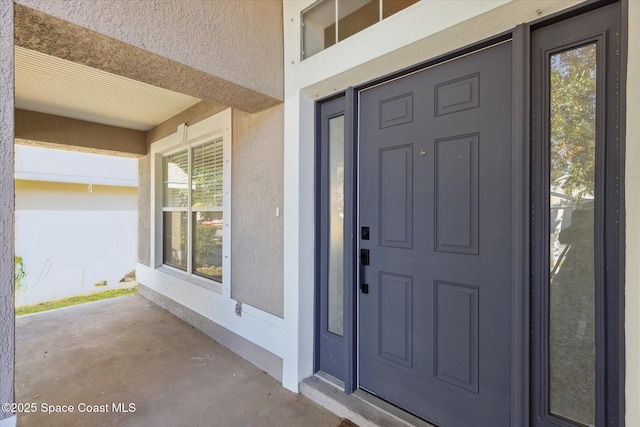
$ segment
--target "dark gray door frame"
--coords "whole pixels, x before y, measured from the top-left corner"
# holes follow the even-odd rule
[[[350,394],[357,389],[355,370],[356,344],[357,338],[356,334],[355,307],[357,300],[357,289],[349,284],[356,283],[356,270],[352,261],[355,253],[356,238],[355,229],[357,221],[355,210],[355,178],[357,174],[356,148],[354,143],[356,126],[356,100],[353,88],[349,88],[344,92],[338,93],[316,102],[316,163],[315,168],[316,174],[316,248],[315,252],[316,264],[315,338],[314,371],[323,371],[332,375],[344,382],[345,392]],[[327,224],[325,209],[327,203],[326,184],[327,152],[323,144],[327,143],[326,136],[328,119],[344,114],[344,237],[343,246],[344,256],[343,337],[339,338],[327,332],[326,305],[320,296],[326,293],[327,255],[328,248],[325,239]],[[321,351],[327,344],[337,351],[337,359],[343,363],[342,371],[327,369],[321,358]]]
[[[339,94],[316,105],[317,140],[316,149],[316,240],[317,244],[315,252],[316,264],[316,299],[315,322],[316,326],[315,341],[315,371],[322,371],[343,381],[346,372],[344,358],[339,355],[344,353],[345,342],[351,342],[351,336],[338,335],[329,331],[329,297],[329,229],[330,225],[329,212],[329,155],[330,137],[329,124],[331,119],[342,116],[346,120],[345,98],[343,94]],[[351,175],[350,167],[352,163],[350,159],[345,159],[345,179]],[[346,224],[351,213],[350,209],[344,209],[344,216]],[[349,263],[345,262],[343,266],[349,268]],[[344,284],[349,283],[345,275]]]
[[[357,320],[358,270],[356,266],[358,265],[357,248],[358,244],[357,223],[357,187],[356,178],[358,174],[357,163],[357,134],[358,108],[355,88],[351,87],[345,92],[346,109],[348,113],[345,117],[345,164],[350,161],[351,169],[348,184],[345,177],[345,211],[351,214],[345,224],[345,292],[344,296],[345,364],[345,392],[351,395],[357,388]]]
[[[552,24],[569,24],[568,30],[560,37],[562,26],[542,40],[533,39],[537,49],[532,52],[532,103],[535,113],[531,124],[532,134],[532,210],[538,214],[532,215],[531,240],[532,332],[532,387],[531,412],[535,425],[572,426],[576,424],[552,415],[549,408],[549,392],[548,345],[546,341],[548,330],[548,303],[549,262],[548,250],[549,222],[545,215],[548,211],[549,163],[548,143],[549,100],[548,73],[543,62],[552,54],[597,41],[599,82],[596,91],[600,109],[597,117],[596,168],[595,178],[597,199],[595,205],[595,242],[596,390],[596,426],[624,426],[624,214],[624,122],[623,107],[624,91],[620,89],[623,81],[626,52],[624,24],[626,20],[626,2],[601,1],[587,3],[547,20],[532,24],[530,32],[542,34]],[[592,11],[591,21],[580,23],[578,32],[570,27],[570,19],[586,16]]]
[[[513,334],[512,339],[512,381],[511,426],[529,426],[529,370],[530,286],[530,252],[529,248],[530,234],[530,132],[530,30],[524,23],[514,29],[512,40],[513,51],[512,60],[512,180],[512,248],[513,252],[512,265],[512,309]]]

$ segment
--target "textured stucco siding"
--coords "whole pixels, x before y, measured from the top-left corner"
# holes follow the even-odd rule
[[[13,46],[13,4],[11,0],[0,0],[0,403],[12,402],[14,397],[14,213],[14,126],[13,122],[14,110],[14,75]],[[0,421],[13,415],[0,411]]]
[[[628,1],[629,9],[628,34],[628,57],[626,105],[626,166],[625,177],[626,199],[626,265],[625,308],[626,385],[626,417],[625,421],[627,426],[640,426],[640,358],[640,294],[640,225],[640,200],[637,191],[640,186],[640,123],[638,119],[640,115],[640,57],[640,5],[640,1]]]
[[[138,234],[138,263],[151,267],[150,256],[150,240],[151,226],[150,222],[151,214],[151,189],[150,185],[151,175],[151,159],[150,155],[146,155],[138,160],[138,220],[137,224]]]
[[[166,120],[147,132],[146,135],[147,144],[150,144],[176,132],[177,127],[181,124],[189,126],[214,115],[228,108],[229,107],[223,105],[202,101]]]
[[[283,100],[283,69],[282,2],[277,0],[246,1],[202,0],[167,1],[163,0],[17,0],[17,4],[29,7],[93,31],[142,50],[184,65],[188,67],[278,100]],[[30,32],[37,34],[37,45],[29,46],[29,33],[19,40],[19,44],[39,50],[45,45],[72,57],[77,49],[73,43],[67,43],[66,50],[55,40],[50,40],[39,33],[38,22],[32,21]],[[110,49],[99,56],[94,55],[91,60],[99,62],[93,65],[102,69],[101,63],[109,60],[103,55],[109,52],[117,57],[125,46],[118,49]],[[94,43],[93,50],[102,50],[102,43],[91,42],[88,35],[74,43]],[[149,67],[147,71],[152,75],[163,70]],[[82,52],[79,57],[70,60],[83,61]],[[134,54],[128,60],[138,62]]]
[[[15,219],[15,251],[22,259],[26,276],[22,287],[16,290],[16,307],[49,301],[71,296],[130,286],[130,283],[121,283],[122,278],[136,268],[137,242],[137,188],[92,184],[90,190],[86,183],[72,183],[24,180],[16,180]],[[103,281],[109,286],[105,288],[93,285]],[[22,153],[18,151],[15,157],[20,158]]]
[[[257,114],[250,114],[234,111],[233,118],[232,215],[233,232],[232,241],[232,278],[231,294],[233,298],[281,317],[284,313],[283,262],[283,187],[284,149],[283,138],[284,108],[279,106]]]
[[[283,318],[283,170],[284,166],[283,125],[283,106],[277,106],[259,113],[251,114],[234,110],[232,121],[232,218],[233,230],[231,244],[232,255],[231,294],[232,298]],[[139,161],[139,262],[150,267],[150,175],[151,159],[147,156]],[[176,132],[176,127],[182,123],[192,125],[223,110],[221,105],[202,102],[169,119],[148,132],[146,137],[149,144]]]
[[[32,143],[43,146],[117,155],[136,156],[143,156],[146,152],[146,141],[144,132],[53,115],[18,109],[15,112],[15,138],[21,140],[22,143]]]

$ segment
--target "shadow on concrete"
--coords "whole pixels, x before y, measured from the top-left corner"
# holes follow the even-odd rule
[[[354,426],[304,397],[286,390],[274,379],[196,329],[139,295],[133,295],[16,318],[16,402],[32,404],[16,418],[18,426],[314,426]],[[65,408],[74,412],[62,412]]]

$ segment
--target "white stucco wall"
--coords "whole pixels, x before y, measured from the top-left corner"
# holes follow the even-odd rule
[[[137,159],[132,159],[16,145],[16,183],[15,230],[16,254],[22,258],[27,276],[16,293],[16,305],[20,306],[131,285],[119,281],[137,266]],[[93,286],[106,280],[107,286]]]
[[[91,194],[87,190],[87,186],[26,181],[17,181],[16,186],[16,254],[22,257],[27,275],[23,284],[16,292],[16,307],[73,296],[130,286],[129,282],[119,282],[127,274],[135,269],[137,257],[137,192],[135,188],[93,186]],[[107,286],[94,286],[106,280]]]
[[[136,159],[94,154],[31,146],[16,145],[15,178],[19,180],[25,180],[59,182],[131,187],[138,187],[138,163]]]

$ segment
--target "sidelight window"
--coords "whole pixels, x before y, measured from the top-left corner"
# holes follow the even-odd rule
[[[550,56],[550,164],[549,215],[550,230],[549,327],[549,363],[550,411],[555,415],[570,419],[585,425],[595,425],[595,297],[596,293],[594,271],[594,205],[597,194],[595,189],[596,143],[596,83],[598,77],[596,67],[596,44],[592,43]]]
[[[612,4],[536,30],[532,35],[533,117],[532,138],[532,241],[533,355],[533,426],[619,426],[621,413],[620,352],[618,326],[621,312],[620,237],[620,184],[618,70],[620,48],[617,36],[619,4]]]
[[[344,114],[329,119],[329,183],[328,214],[329,241],[328,272],[328,330],[339,336],[343,336],[343,301],[344,279],[344,169]]]
[[[349,186],[349,164],[345,159],[347,154],[345,135],[345,97],[340,97],[320,104],[318,123],[319,132],[318,149],[317,189],[319,197],[316,204],[317,226],[319,231],[318,270],[319,320],[317,333],[319,352],[316,369],[341,380],[345,380],[345,337],[349,336],[349,319],[344,314],[350,308],[344,304],[347,294],[351,267],[348,260],[350,251],[348,243],[349,217]]]

